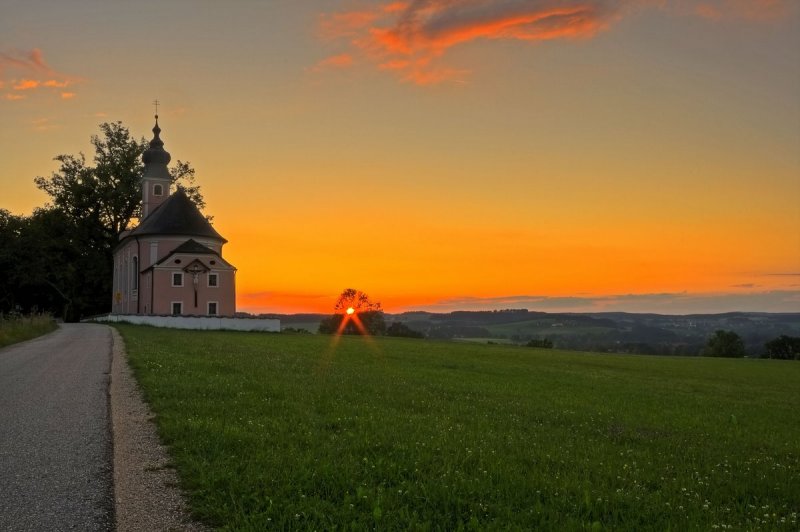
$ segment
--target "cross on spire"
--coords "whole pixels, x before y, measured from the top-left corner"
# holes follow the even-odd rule
[[[155,105],[155,114],[156,120],[158,117],[158,107],[160,103],[158,99],[156,99],[153,102],[154,107]]]

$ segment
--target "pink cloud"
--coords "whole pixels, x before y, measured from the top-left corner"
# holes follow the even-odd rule
[[[351,66],[355,63],[352,55],[345,53],[343,54],[335,55],[322,60],[314,66],[312,70],[317,71],[321,71],[333,68],[346,68]]]
[[[447,53],[452,48],[474,41],[512,40],[530,42],[590,39],[612,27],[615,22],[632,12],[635,8],[652,7],[690,13],[711,19],[730,17],[762,19],[784,15],[789,8],[789,0],[490,0],[414,0],[407,2],[386,2],[369,8],[327,15],[321,18],[321,34],[327,39],[342,43],[354,54],[362,57],[382,70],[393,72],[402,80],[417,84],[430,84],[463,80],[467,70],[447,65]]]
[[[75,97],[76,95],[76,93],[72,92],[61,92],[61,95],[60,95],[62,99],[71,99]]]
[[[60,90],[83,80],[74,76],[61,73],[53,69],[45,60],[41,50],[33,49],[29,51],[12,50],[0,52],[0,88],[9,86],[15,91],[22,91],[37,92],[42,90],[54,95],[58,94],[62,99],[71,98],[76,93]],[[18,100],[23,98],[19,95],[13,97],[6,95],[5,100]]]
[[[40,86],[42,84],[37,80],[23,79],[13,85],[13,90],[29,90],[34,89]]]
[[[5,68],[12,68],[49,73],[53,71],[44,60],[41,50],[35,48],[29,51],[22,51],[16,50],[9,52],[0,52],[0,75]]]
[[[68,80],[63,81],[59,81],[51,79],[50,80],[43,81],[42,86],[47,87],[58,88],[62,88],[66,87],[71,84]]]

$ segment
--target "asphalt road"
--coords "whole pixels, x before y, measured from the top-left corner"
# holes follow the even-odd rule
[[[0,350],[0,531],[55,531],[68,530],[97,531],[114,529],[112,451],[108,395],[111,358],[111,331],[107,326],[91,324],[64,324],[56,332],[34,340]]]

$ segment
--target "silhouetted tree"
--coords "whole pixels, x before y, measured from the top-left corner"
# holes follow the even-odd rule
[[[25,312],[33,309],[46,310],[70,320],[89,315],[109,311],[111,302],[112,266],[112,252],[118,241],[119,233],[140,216],[141,196],[140,182],[144,167],[140,157],[147,145],[144,138],[138,141],[132,138],[127,128],[119,122],[100,124],[102,136],[92,136],[91,141],[95,152],[92,164],[88,164],[83,153],[54,157],[61,165],[49,178],[37,177],[33,182],[50,196],[50,203],[27,217],[17,217],[5,211],[0,212],[0,270],[5,278],[0,283],[0,312],[20,305]],[[195,174],[189,163],[178,161],[171,170],[173,182],[183,187],[191,199],[201,208],[205,205],[198,186],[193,185]]]
[[[339,312],[346,312],[348,308],[352,308],[357,313],[367,311],[381,311],[381,306],[380,302],[374,302],[370,300],[369,296],[365,293],[355,289],[347,288],[340,295],[334,307],[334,311]]]
[[[120,122],[99,124],[104,137],[95,135],[90,138],[94,149],[94,166],[88,165],[82,152],[77,155],[58,155],[53,159],[61,163],[59,169],[47,178],[39,176],[34,179],[36,186],[47,193],[51,199],[53,207],[61,211],[74,220],[87,220],[95,226],[99,236],[115,242],[120,232],[127,228],[133,219],[141,216],[141,179],[144,167],[141,157],[148,144],[144,137],[137,141],[131,137],[129,130]],[[181,186],[193,202],[201,209],[206,206],[198,186],[194,185],[195,171],[188,163],[178,160],[170,171],[173,183]]]
[[[742,357],[746,355],[744,343],[741,337],[733,331],[717,330],[708,340],[706,345],[702,353],[704,356],[717,357]]]
[[[767,358],[791,360],[800,360],[800,337],[791,337],[786,335],[782,335],[765,344],[766,354]]]
[[[380,302],[373,302],[366,293],[348,287],[340,295],[334,307],[335,314],[321,321],[319,327],[318,332],[325,334],[339,333],[344,334],[358,334],[383,335],[386,331],[386,324]]]

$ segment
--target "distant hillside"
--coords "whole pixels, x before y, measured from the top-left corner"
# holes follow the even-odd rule
[[[476,338],[505,340],[521,344],[537,339],[551,339],[556,348],[604,352],[680,355],[697,355],[709,336],[719,329],[734,331],[743,338],[749,353],[760,356],[764,350],[764,343],[781,335],[800,336],[800,313],[766,313],[736,312],[717,314],[667,315],[614,312],[600,313],[550,313],[530,311],[523,308],[497,311],[457,311],[449,313],[435,313],[419,311],[385,315],[387,323],[398,321],[432,339]],[[283,328],[304,329],[315,333],[325,314],[270,314],[263,317],[280,318]]]

